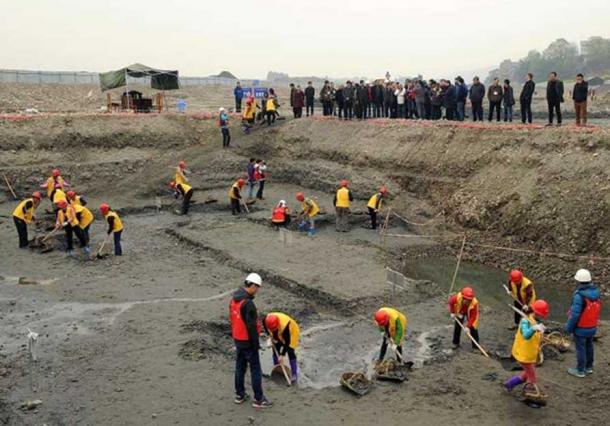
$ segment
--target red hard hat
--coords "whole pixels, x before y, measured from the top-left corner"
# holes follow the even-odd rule
[[[60,176],[60,170],[58,169],[53,169],[52,171],[52,175],[53,177],[57,177]]]
[[[33,191],[32,197],[37,199],[40,200],[42,199],[42,196],[40,192],[39,191],[35,191],[34,193]]]
[[[388,190],[386,186],[382,186],[379,191],[380,193],[385,194],[389,191]]]
[[[296,198],[297,200],[303,202],[305,198],[303,193],[302,192],[298,192],[297,194],[296,192]]]
[[[344,179],[340,181],[340,186],[343,187],[347,187],[348,185],[348,181]]]
[[[280,324],[279,318],[275,315],[274,314],[270,314],[265,317],[265,324],[266,328],[270,331],[274,331],[278,329]]]
[[[68,199],[74,199],[76,195],[75,191],[71,190],[66,193]]]
[[[110,208],[108,204],[106,203],[102,203],[101,205],[100,203],[99,209],[102,214],[106,214],[109,210]]]
[[[67,202],[64,200],[60,200],[56,202],[56,204],[59,208],[63,209],[67,207]]]
[[[389,316],[388,312],[382,310],[378,310],[375,314],[375,322],[380,326],[384,326],[388,324],[389,320]]]
[[[184,169],[186,169],[187,166],[185,162],[184,161],[180,161],[178,164],[179,168]]]
[[[475,296],[474,290],[470,287],[464,287],[461,291],[463,298],[468,300],[472,300]]]
[[[514,269],[516,270],[512,270],[510,274],[510,278],[511,282],[518,284],[520,284],[521,283],[523,279],[523,275],[521,271]]]
[[[238,179],[237,183],[239,187],[243,187],[245,183],[245,180],[241,178],[239,179]]]
[[[532,305],[532,309],[536,315],[540,317],[545,318],[548,316],[549,312],[549,306],[547,302],[543,300],[536,300]]]
[[[171,188],[175,188],[176,187],[176,183],[175,181],[171,181],[169,184],[169,185]]]

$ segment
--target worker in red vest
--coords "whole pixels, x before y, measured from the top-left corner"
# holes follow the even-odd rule
[[[450,296],[448,303],[449,310],[451,317],[463,324],[464,320],[467,319],[467,333],[471,335],[478,343],[479,339],[478,329],[479,321],[479,303],[475,296],[474,290],[470,287],[464,287],[461,291],[454,295]],[[462,329],[456,322],[454,325],[453,345],[453,349],[459,348],[460,344],[460,338]],[[472,346],[475,351],[477,348],[473,341]]]
[[[272,215],[272,224],[277,227],[283,227],[287,226],[290,222],[290,216],[286,201],[282,199],[273,210]]]
[[[600,291],[596,284],[592,282],[591,273],[585,269],[579,269],[574,278],[578,284],[576,289],[573,294],[572,302],[568,320],[565,326],[566,333],[573,333],[573,337],[575,344],[577,360],[577,367],[568,369],[568,373],[576,377],[582,378],[593,373],[594,349],[594,337],[597,331],[601,310]]]
[[[254,392],[253,408],[268,408],[273,404],[264,396],[262,386],[262,372],[260,363],[259,352],[260,347],[259,338],[261,326],[253,299],[262,285],[262,280],[259,274],[251,273],[246,278],[243,286],[234,293],[229,306],[229,316],[231,324],[232,334],[236,347],[235,398],[234,402],[240,404],[247,400],[249,396],[245,391],[245,376],[248,365],[250,366],[252,387]]]

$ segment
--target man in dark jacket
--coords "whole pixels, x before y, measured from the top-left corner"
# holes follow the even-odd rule
[[[312,81],[309,81],[307,86],[304,92],[305,93],[306,111],[306,115],[307,117],[311,114],[313,117],[314,113],[315,88],[312,85]]]
[[[374,87],[374,106],[375,110],[374,115],[377,119],[383,116],[384,96],[385,91],[382,83],[379,80]]]
[[[455,113],[457,106],[456,94],[455,90],[456,86],[453,86],[449,80],[443,80],[441,89],[443,106],[445,109],[445,119],[451,121],[455,120]]]
[[[259,337],[261,328],[256,307],[253,300],[262,285],[262,279],[257,273],[251,273],[246,278],[243,286],[234,293],[229,306],[229,316],[231,324],[232,335],[236,348],[235,393],[235,403],[240,404],[248,399],[248,395],[245,390],[245,376],[248,365],[250,366],[252,387],[254,392],[254,399],[252,405],[257,408],[267,408],[273,405],[264,395],[262,387],[262,373],[259,355],[260,346]]]
[[[468,89],[465,84],[464,80],[461,76],[457,76],[455,80],[456,102],[456,119],[459,121],[464,121],[465,117],[465,107],[466,101],[468,97]]]
[[[520,100],[521,118],[523,125],[527,121],[530,125],[532,122],[532,114],[531,105],[532,101],[535,91],[535,84],[532,73],[527,73],[526,81],[523,87],[520,96]]]
[[[557,120],[557,125],[561,126],[562,122],[561,105],[564,101],[564,86],[563,81],[559,80],[556,72],[552,71],[549,75],[546,92],[546,97],[548,106],[549,120],[547,126],[553,126],[554,114],[556,112]]]
[[[488,90],[489,109],[488,120],[491,123],[495,109],[496,112],[496,121],[500,122],[501,110],[501,105],[503,97],[503,91],[498,78],[494,78],[493,81]]]
[[[358,112],[357,117],[360,119],[367,119],[368,99],[368,89],[363,80],[360,80],[360,84],[356,91],[356,95],[358,106]]]
[[[383,93],[383,117],[387,118],[391,117],[393,101],[394,94],[394,90],[390,82],[388,81],[385,86]]]
[[[469,91],[469,96],[471,103],[472,107],[473,121],[483,121],[483,117],[484,113],[482,104],[485,96],[485,87],[480,81],[479,77],[475,76],[472,84]]]
[[[241,86],[240,82],[238,82],[237,81],[235,89],[234,87],[235,108],[236,112],[241,112],[241,107],[242,101],[244,94],[243,89]]]
[[[589,271],[585,269],[579,269],[574,278],[578,284],[577,288],[573,294],[572,303],[568,320],[565,326],[565,331],[573,335],[573,339],[575,343],[577,360],[577,367],[568,369],[568,373],[579,378],[583,378],[587,375],[593,374],[594,350],[593,345],[601,311],[600,290],[592,281],[591,275]]]
[[[335,93],[335,99],[337,107],[337,112],[338,118],[342,118],[344,114],[344,101],[343,92],[344,86],[340,85],[338,89]]]
[[[293,114],[294,118],[298,118],[296,116],[295,105],[295,101],[296,89],[294,84],[292,83],[291,82],[289,86],[290,88],[290,106],[293,110]]]
[[[588,82],[584,80],[584,75],[579,73],[576,77],[576,82],[573,89],[572,94],[572,98],[574,102],[574,106],[577,126],[586,126],[587,122],[587,102],[589,94]]]
[[[505,79],[503,89],[503,96],[504,118],[504,122],[512,122],[513,118],[513,107],[515,103],[513,88],[510,84],[510,80]]]
[[[302,110],[305,104],[305,95],[300,85],[297,85],[296,88],[294,95],[293,104],[294,117],[297,118],[301,118],[302,116]]]
[[[353,117],[353,109],[355,94],[355,90],[353,86],[351,81],[347,81],[345,86],[343,90],[344,116],[344,120],[351,120]]]
[[[432,78],[429,82],[431,97],[431,120],[440,120],[442,116],[442,109],[443,99],[440,84],[435,81]]]

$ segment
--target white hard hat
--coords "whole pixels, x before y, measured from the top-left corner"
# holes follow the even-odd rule
[[[262,285],[262,279],[259,274],[255,273],[251,273],[246,277],[245,282],[246,284],[249,283],[256,285],[256,286],[261,287]]]
[[[219,110],[219,112],[221,112],[225,111],[225,108],[224,107],[220,107]]]
[[[286,201],[284,200],[280,200],[278,204],[278,205],[282,206],[286,206]]]
[[[586,269],[581,269],[576,272],[576,273],[574,277],[575,280],[582,283],[588,283],[592,281],[591,272]]]

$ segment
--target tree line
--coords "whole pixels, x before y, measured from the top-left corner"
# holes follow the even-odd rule
[[[571,79],[579,73],[583,73],[587,78],[596,76],[603,77],[610,77],[610,39],[597,36],[593,36],[580,42],[580,47],[575,43],[571,43],[564,39],[560,38],[550,43],[548,47],[541,52],[534,50],[529,51],[526,56],[516,61],[508,59],[501,62],[497,68],[491,71],[486,79],[487,84],[495,77],[506,78],[515,82],[522,82],[526,73],[530,72],[534,74],[536,82],[545,81],[549,72],[556,71],[562,78]]]

